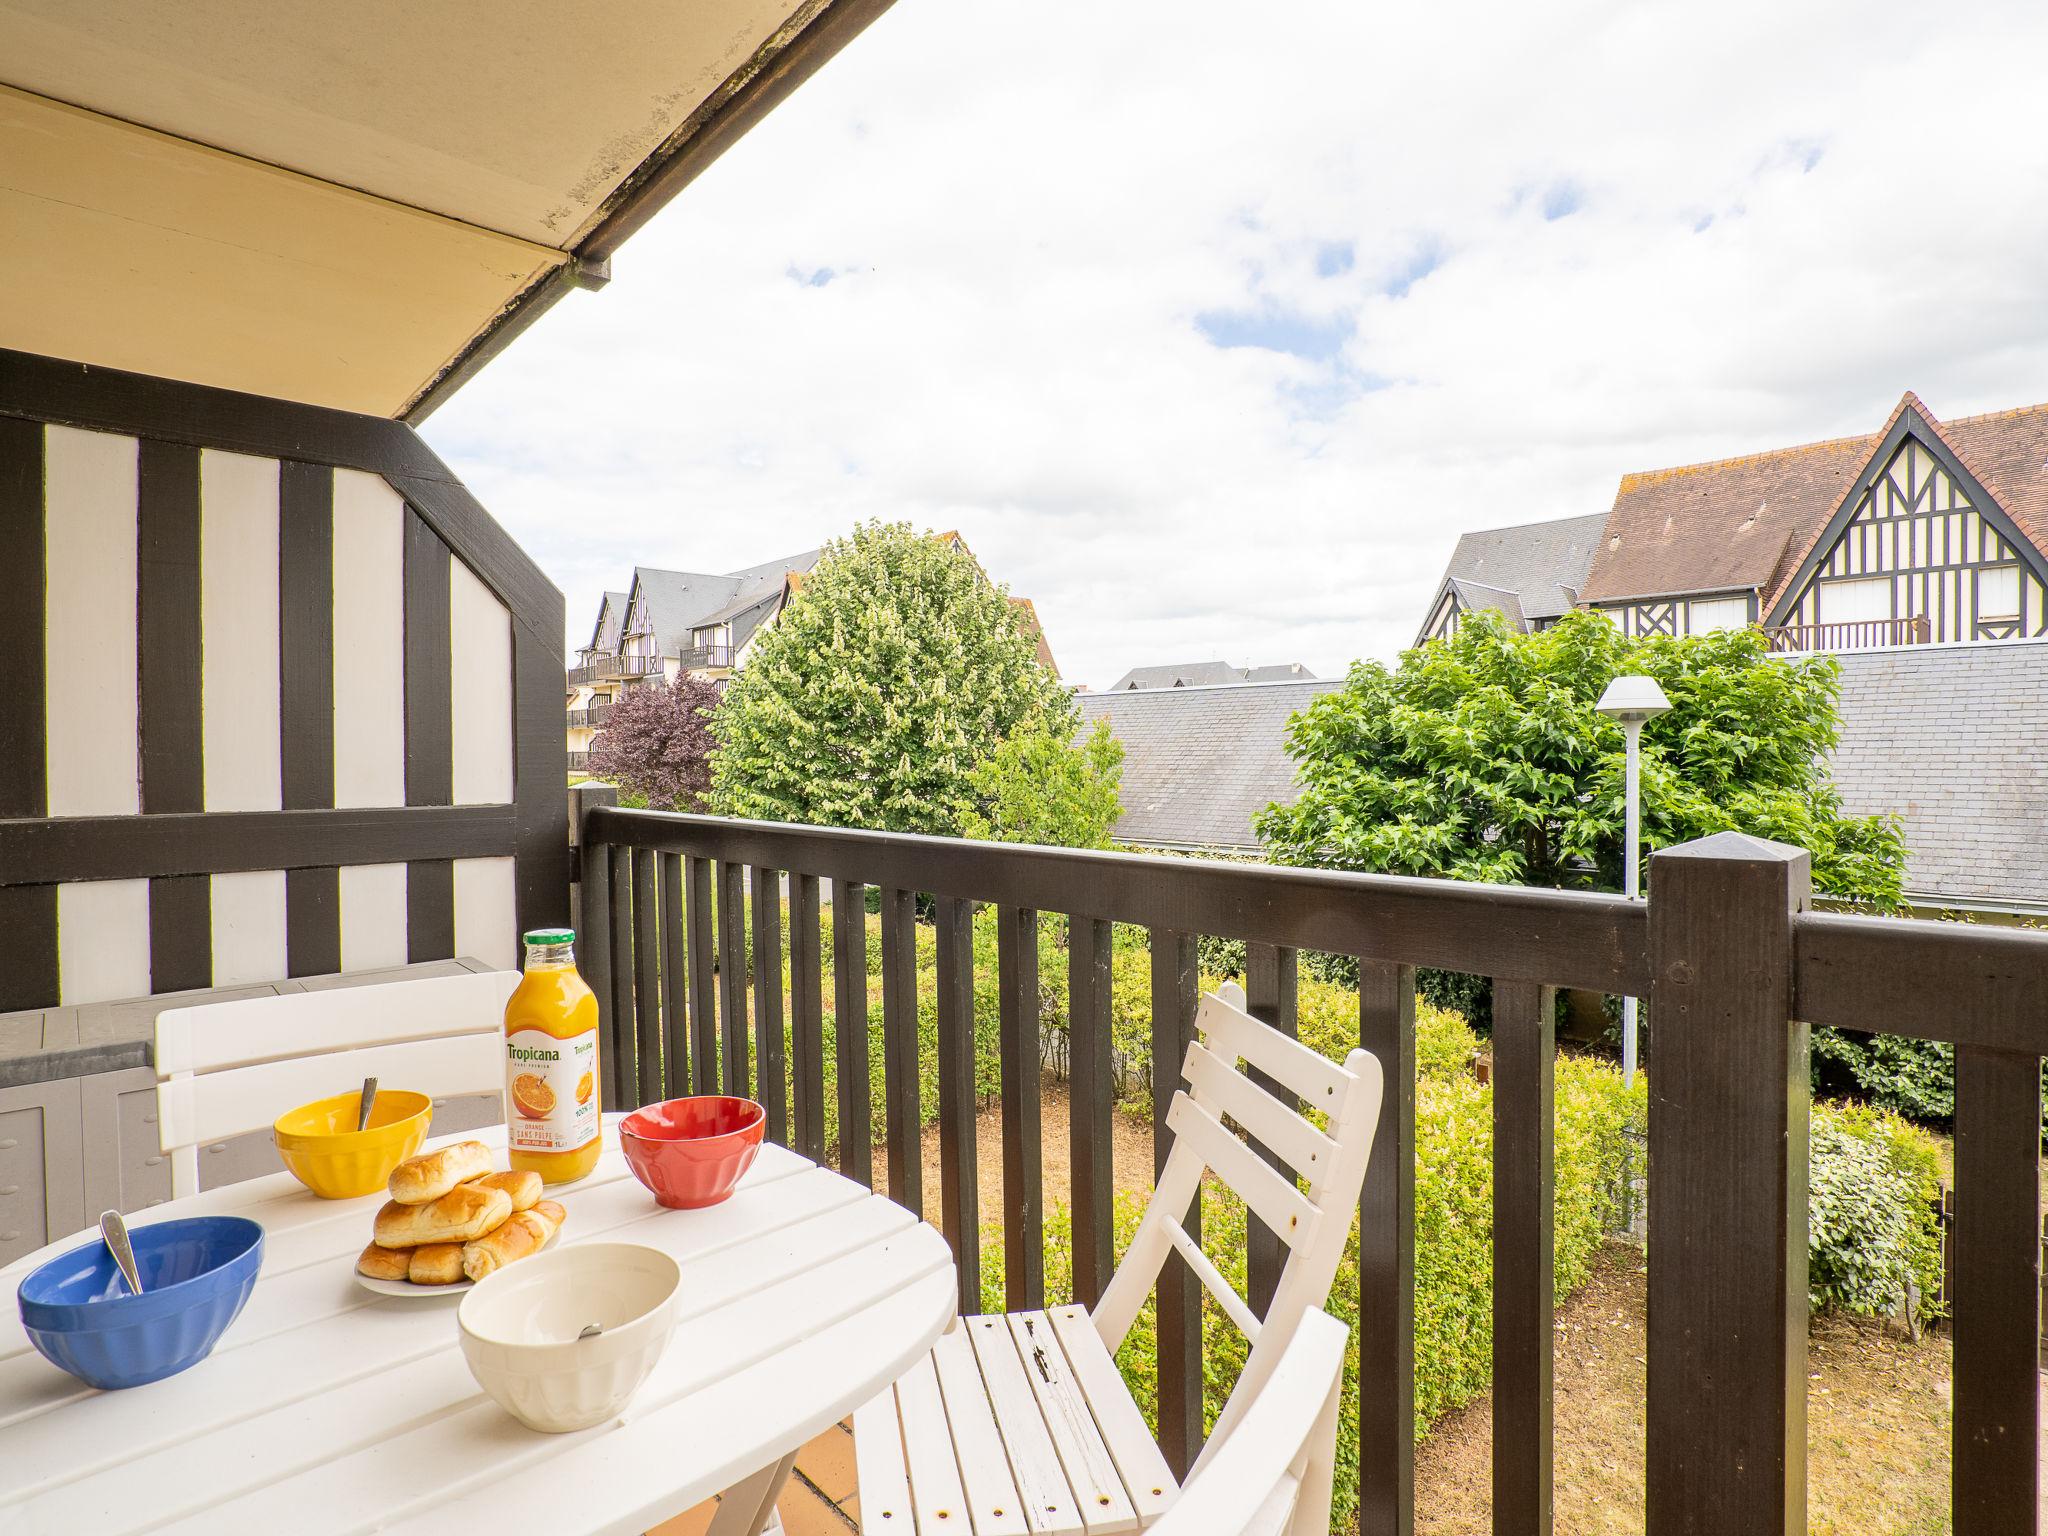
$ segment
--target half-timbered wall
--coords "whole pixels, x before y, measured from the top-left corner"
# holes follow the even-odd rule
[[[1428,640],[1448,638],[1456,633],[1461,607],[1455,594],[1445,590],[1423,631],[1422,640]]]
[[[1848,522],[1779,621],[1798,626],[1876,618],[1927,618],[1929,638],[1935,642],[2003,639],[2048,635],[2048,600],[2040,580],[2015,547],[1975,507],[1966,491],[1925,446],[1908,436],[1860,500]]]
[[[0,924],[9,936],[0,1012],[466,955],[511,965],[521,924],[567,919],[560,597],[409,429],[393,423],[0,352],[0,847]]]
[[[1756,620],[1754,593],[1715,593],[1689,597],[1596,606],[1595,610],[1608,616],[1625,634],[1635,638],[1700,634],[1737,627]]]

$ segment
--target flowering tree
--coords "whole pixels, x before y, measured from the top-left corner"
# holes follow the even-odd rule
[[[709,725],[710,714],[719,702],[719,689],[708,680],[682,675],[669,685],[645,687],[629,692],[615,704],[605,726],[591,742],[588,765],[593,774],[645,799],[650,808],[668,810],[700,810],[711,781],[710,757],[714,744]]]
[[[830,546],[772,627],[759,636],[716,713],[711,805],[719,814],[880,830],[956,835],[977,801],[972,772],[1013,735],[1036,726],[1069,741],[1079,721],[1075,704],[1056,676],[1039,662],[1033,638],[1006,596],[959,543],[932,539],[904,524],[868,523]]]

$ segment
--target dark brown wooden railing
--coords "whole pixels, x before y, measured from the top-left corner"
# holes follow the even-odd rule
[[[1807,1025],[1912,1034],[1958,1047],[1954,1326],[1954,1529],[1958,1536],[2034,1531],[2038,1485],[2040,1063],[2048,1044],[2048,934],[1809,912],[1807,854],[1730,833],[1655,854],[1648,899],[785,826],[616,809],[603,788],[581,793],[583,963],[603,1010],[610,1105],[719,1087],[761,1097],[776,1139],[870,1181],[867,1031],[844,1024],[867,1019],[866,889],[880,890],[883,1106],[889,1195],[922,1212],[915,925],[921,908],[935,925],[940,1224],[959,1262],[961,1308],[979,1310],[980,1222],[975,1131],[972,907],[997,908],[1002,1162],[1002,1268],[1009,1307],[1042,1304],[1044,1241],[1038,1114],[1038,914],[1068,916],[1073,1251],[1076,1300],[1092,1305],[1111,1270],[1110,924],[1137,924],[1150,932],[1156,1158],[1198,1000],[1197,935],[1244,939],[1248,1005],[1273,1028],[1293,1033],[1298,950],[1359,956],[1359,1041],[1384,1064],[1389,1087],[1361,1202],[1359,1531],[1370,1536],[1413,1531],[1414,976],[1423,965],[1494,977],[1494,1531],[1524,1536],[1551,1531],[1554,987],[1648,996],[1659,1033],[1652,1089],[1646,1523],[1651,1536],[1805,1532]],[[1158,1289],[1158,1432],[1170,1462],[1184,1470],[1200,1445],[1203,1374],[1196,1280],[1176,1263]],[[825,1146],[819,882],[832,893],[840,1125],[837,1147]],[[1254,1224],[1248,1254],[1254,1307],[1270,1297],[1278,1245]],[[753,987],[753,1074],[748,1073],[748,922],[756,976],[778,978],[785,941],[791,964],[788,1021],[779,984]],[[782,1102],[785,1045],[793,1096]]]
[[[679,653],[678,660],[683,670],[727,668],[733,665],[734,647],[729,644],[706,644],[686,648]]]
[[[1901,618],[1780,626],[1763,629],[1771,650],[1782,652],[1831,651],[1926,644],[1931,640],[1931,622],[1925,615]]]

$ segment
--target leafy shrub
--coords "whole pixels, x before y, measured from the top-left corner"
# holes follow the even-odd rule
[[[1811,1309],[1881,1317],[1897,1315],[1910,1298],[1917,1317],[1940,1315],[1941,1256],[1933,1209],[1941,1181],[1941,1162],[1933,1138],[1897,1115],[1868,1105],[1815,1104],[1811,1116],[1809,1187],[1809,1297]]]

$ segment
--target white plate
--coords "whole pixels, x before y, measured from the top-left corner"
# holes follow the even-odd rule
[[[477,1283],[466,1278],[453,1283],[442,1285],[422,1285],[408,1281],[384,1280],[354,1272],[353,1277],[359,1286],[381,1295],[411,1299],[427,1299],[457,1296],[472,1288]],[[537,1251],[545,1251],[553,1246],[559,1234],[559,1227]]]

